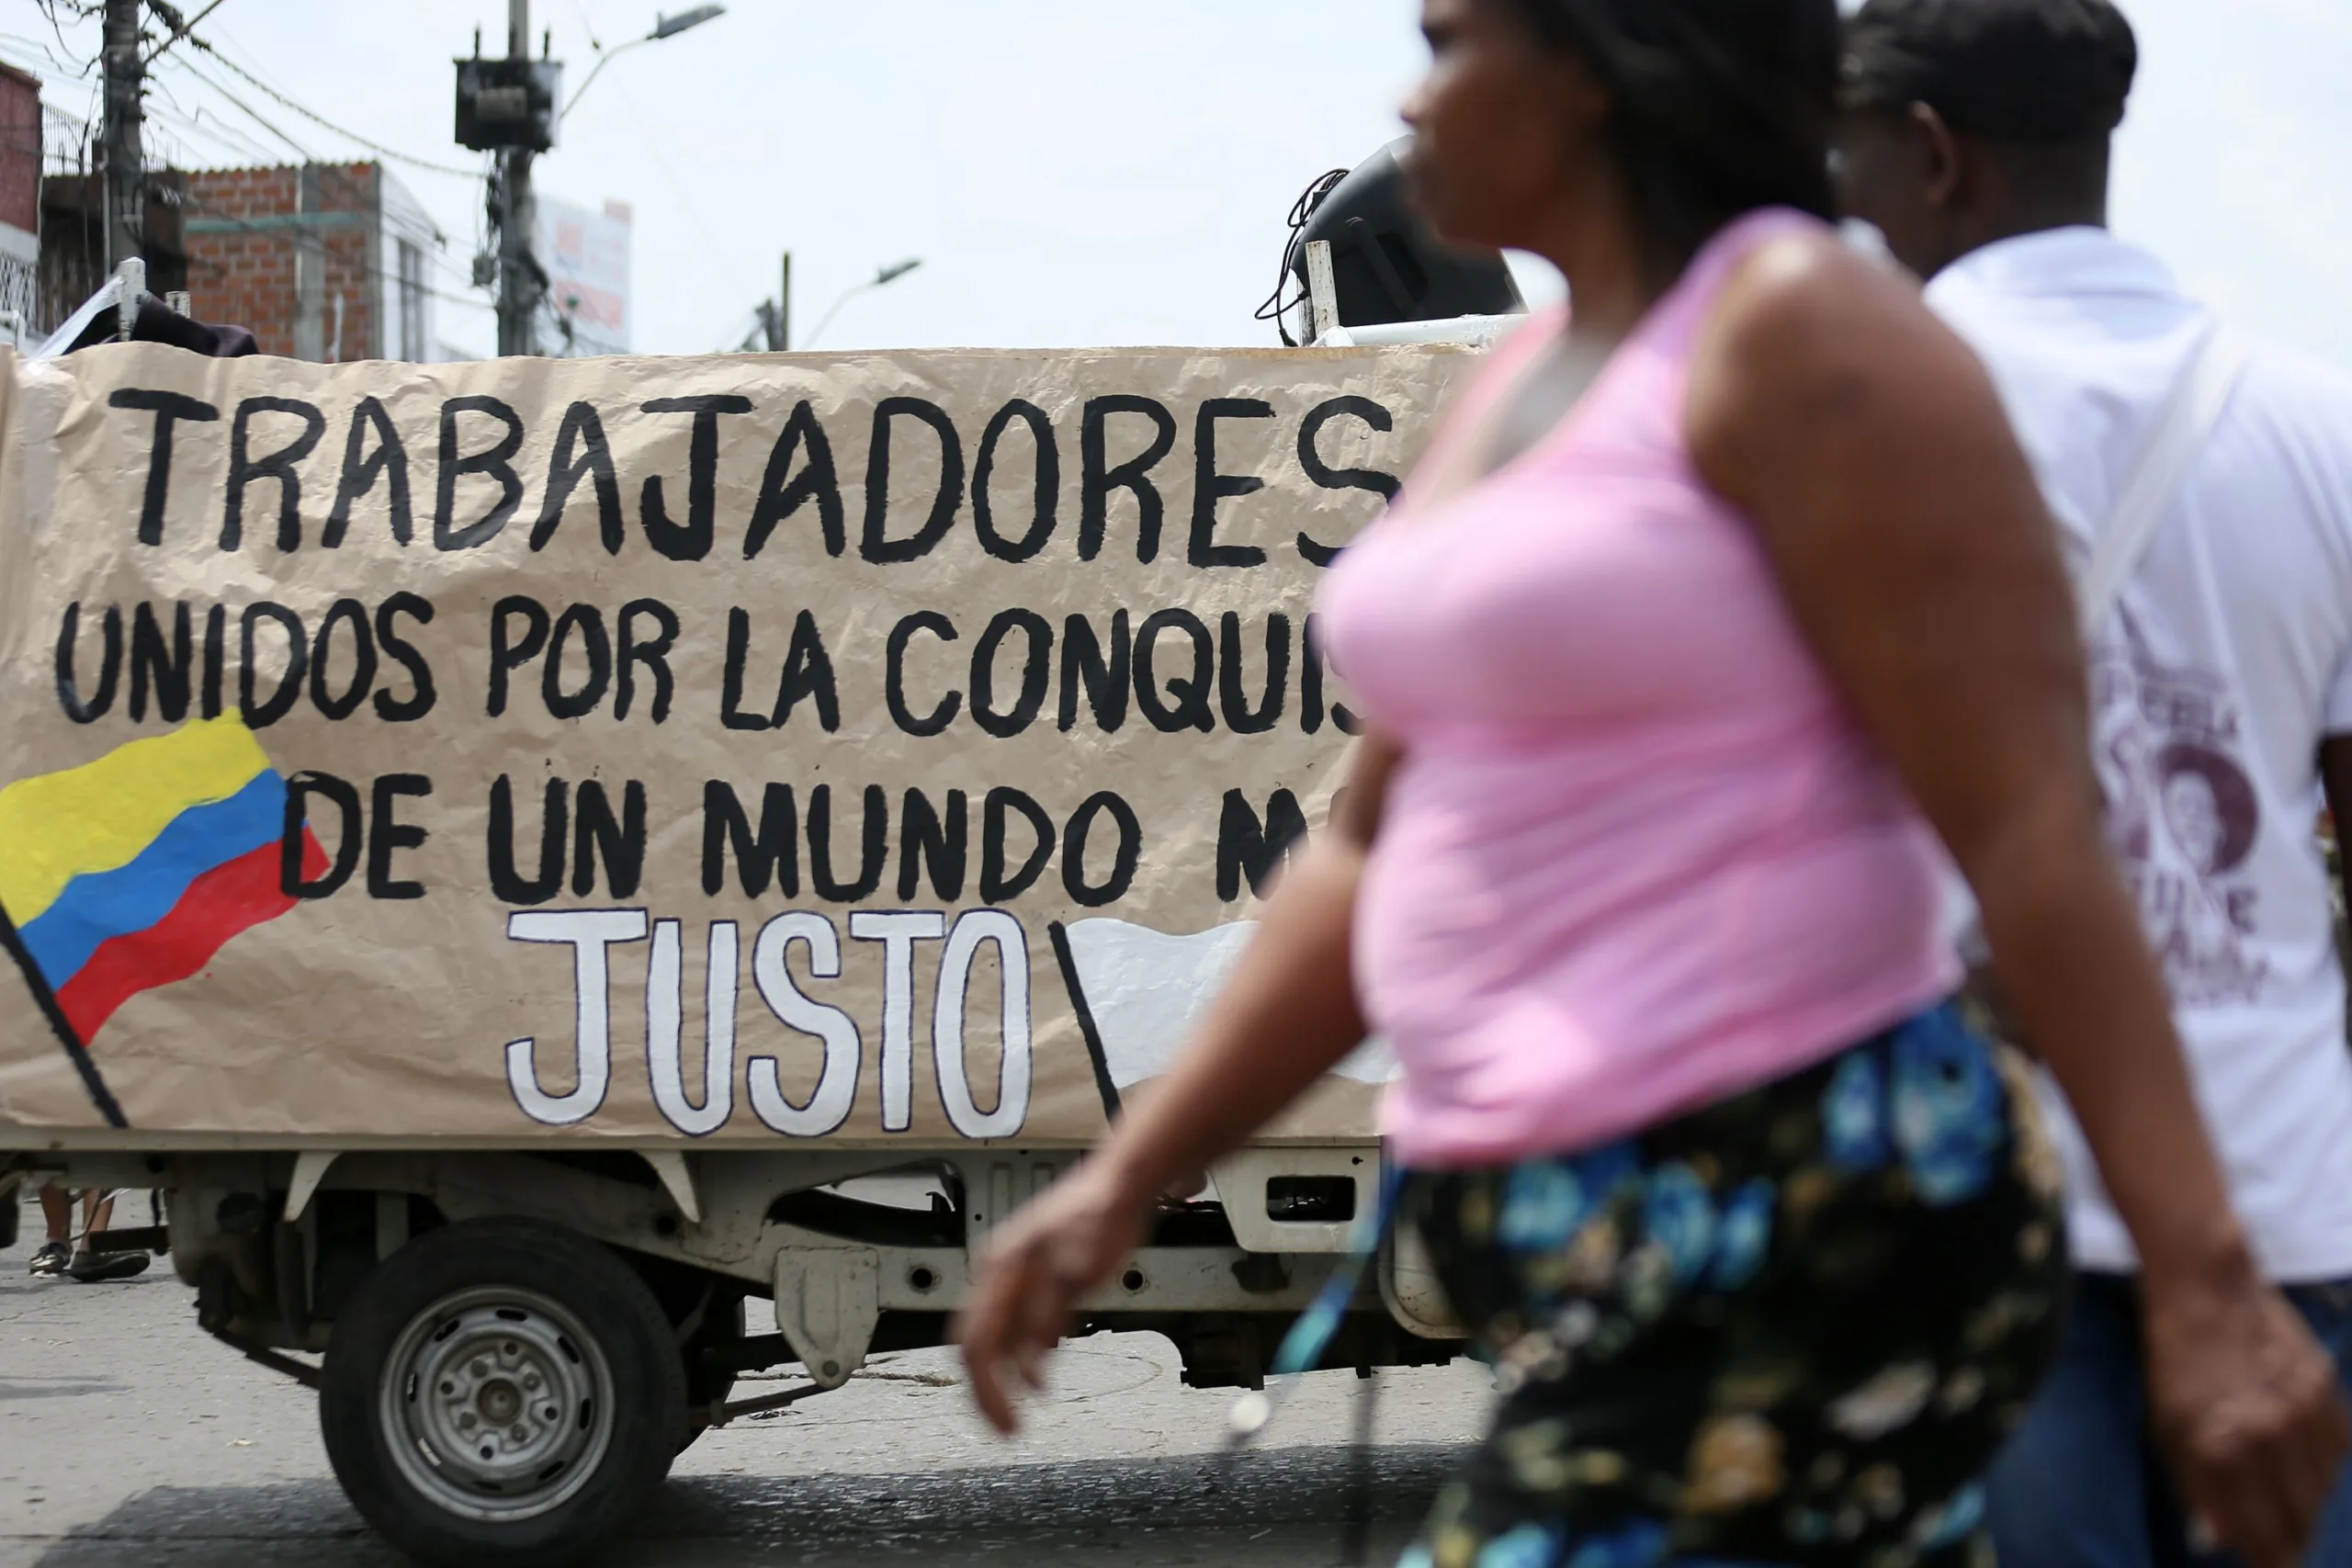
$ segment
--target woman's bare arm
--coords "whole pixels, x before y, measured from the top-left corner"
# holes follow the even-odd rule
[[[1978,897],[2004,1003],[2065,1089],[2143,1261],[2156,1409],[2195,1502],[2256,1568],[2290,1568],[2345,1450],[2345,1418],[2325,1359],[2256,1272],[2197,1105],[2161,980],[2103,837],[2098,787],[2088,761],[2086,675],[2072,598],[2043,502],[1982,367],[1900,281],[1826,239],[1776,243],[1748,261],[1728,288],[1694,363],[1690,423],[1694,456],[1710,481],[1754,514],[1795,621],[1948,845]]]
[[[985,1271],[957,1329],[977,1400],[991,1422],[1009,1434],[1016,1423],[1005,1375],[1008,1365],[1031,1386],[1038,1386],[1044,1359],[1083,1298],[1111,1278],[1140,1242],[1152,1201],[1165,1188],[1231,1151],[1309,1089],[1361,1043],[1365,1032],[1351,978],[1350,935],[1357,888],[1400,751],[1376,734],[1361,745],[1329,826],[1296,856],[1267,905],[1260,932],[1170,1075],[1133,1100],[1112,1135],[1082,1166],[1025,1208],[990,1239]]]

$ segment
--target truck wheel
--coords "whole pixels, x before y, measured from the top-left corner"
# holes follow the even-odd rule
[[[500,1218],[439,1227],[400,1252],[398,1265],[371,1272],[332,1332],[321,1393],[322,1432],[335,1474],[356,1507],[394,1546],[424,1562],[458,1568],[536,1568],[570,1562],[605,1544],[662,1481],[685,1418],[683,1366],[668,1324],[649,1288],[609,1250],[552,1225]]]

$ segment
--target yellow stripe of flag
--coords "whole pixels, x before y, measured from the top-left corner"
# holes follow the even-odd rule
[[[79,768],[23,780],[0,790],[0,905],[19,927],[40,918],[76,875],[111,871],[129,863],[178,816],[191,807],[230,798],[271,764],[251,732],[236,716],[193,723],[167,735],[134,741]]]

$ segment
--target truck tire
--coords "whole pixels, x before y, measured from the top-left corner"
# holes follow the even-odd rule
[[[360,1514],[398,1549],[435,1568],[554,1568],[605,1546],[662,1482],[685,1420],[683,1363],[668,1323],[650,1289],[608,1249],[555,1226],[514,1218],[460,1222],[428,1233],[365,1279],[334,1327],[325,1358],[320,1404],[323,1442],[339,1482]]]

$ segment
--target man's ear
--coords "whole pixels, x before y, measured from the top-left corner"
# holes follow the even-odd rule
[[[1947,212],[1958,204],[1964,180],[1963,161],[1958,137],[1936,109],[1924,102],[1914,102],[1906,117],[1923,163],[1924,192],[1929,206]]]

